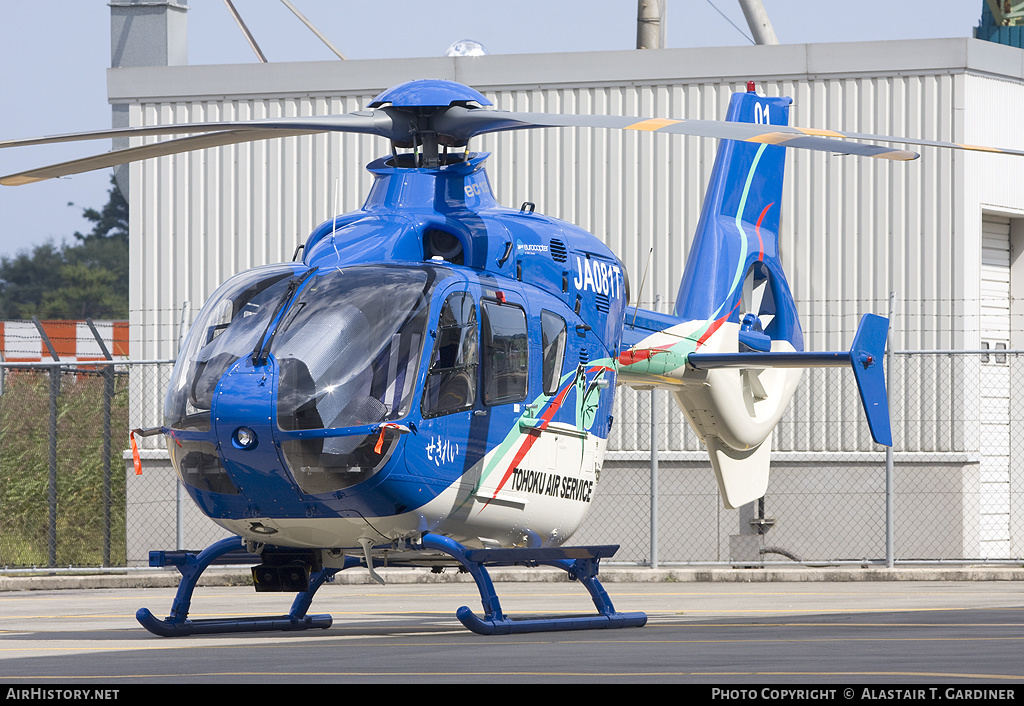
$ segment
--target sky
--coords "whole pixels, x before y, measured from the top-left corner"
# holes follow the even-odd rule
[[[635,49],[637,0],[375,0],[291,0],[349,59],[440,57],[453,42],[468,38],[482,43],[491,54]],[[106,71],[110,61],[110,11],[107,0],[0,0],[0,139],[49,135],[110,127],[110,108],[106,98]],[[762,0],[780,42],[790,44],[972,36],[985,0]],[[73,242],[73,233],[92,230],[82,215],[83,208],[101,208],[107,201],[111,173],[107,170],[17,187],[0,187],[0,257],[8,257],[46,242]],[[747,46],[753,43],[737,0],[666,0],[665,47]],[[269,61],[336,60],[333,54],[278,0],[233,0]],[[256,63],[257,58],[221,0],[188,0],[189,64]],[[0,150],[0,175],[94,153],[97,143]]]

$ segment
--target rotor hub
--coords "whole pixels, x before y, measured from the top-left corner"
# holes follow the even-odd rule
[[[491,101],[474,89],[456,82],[436,79],[423,79],[410,81],[390,88],[381,93],[369,104],[369,108],[379,108],[389,104],[396,108],[437,108],[455,106],[466,106],[474,103],[481,106],[492,106]]]

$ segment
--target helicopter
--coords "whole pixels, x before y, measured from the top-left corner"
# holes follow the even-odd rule
[[[317,590],[342,570],[363,566],[378,583],[380,566],[459,567],[477,582],[484,615],[462,606],[457,619],[475,633],[492,634],[643,626],[645,613],[616,611],[598,578],[600,560],[614,555],[618,547],[566,545],[587,514],[599,484],[617,385],[669,389],[707,449],[725,507],[736,508],[763,496],[768,484],[772,435],[806,367],[851,367],[873,439],[880,445],[892,445],[882,364],[888,321],[866,313],[848,352],[807,352],[777,244],[785,149],[800,148],[894,160],[915,160],[917,153],[850,139],[1012,152],[964,145],[788,126],[789,98],[761,96],[752,84],[734,94],[724,122],[497,111],[480,91],[452,81],[422,79],[386,89],[363,111],[337,116],[134,127],[0,142],[0,148],[113,137],[179,136],[172,139],[4,176],[0,185],[18,185],[143,159],[261,139],[336,131],[379,135],[390,141],[392,151],[367,165],[374,179],[363,208],[322,222],[306,239],[299,259],[240,272],[222,284],[199,312],[181,348],[166,394],[163,426],[131,431],[133,451],[136,436],[163,435],[180,481],[202,512],[233,535],[201,551],[153,551],[150,565],[178,567],[182,579],[166,620],[141,607],[136,618],[149,632],[163,636],[331,627],[332,616],[307,613]],[[488,154],[469,152],[469,139],[490,132],[551,127],[594,127],[715,137],[722,139],[673,314],[632,307],[626,266],[599,238],[571,224],[542,215],[528,202],[516,209],[497,204],[484,167]],[[512,618],[503,612],[487,566],[554,566],[585,585],[598,611],[594,615]],[[203,570],[230,558],[251,562],[255,590],[297,593],[288,614],[241,619],[188,619],[192,595]]]

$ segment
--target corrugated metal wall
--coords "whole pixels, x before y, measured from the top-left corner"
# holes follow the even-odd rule
[[[863,312],[887,313],[889,292],[897,291],[897,349],[947,348],[977,345],[964,321],[978,295],[978,276],[962,247],[963,220],[980,219],[963,187],[964,162],[980,159],[931,150],[920,161],[908,164],[804,152],[790,153],[781,229],[783,257],[800,308],[809,350],[846,349]],[[265,262],[286,260],[314,226],[335,214],[359,207],[371,181],[363,166],[389,149],[380,138],[334,135],[283,139],[155,160],[133,166],[131,201],[134,278],[131,299],[134,358],[157,358],[175,355],[182,301],[190,301],[193,314],[219,283],[236,272]],[[607,242],[627,264],[635,298],[651,246],[655,250],[640,306],[671,310],[716,149],[715,141],[633,132],[558,129],[514,132],[480,138],[471,148],[493,152],[489,173],[499,202],[511,207],[532,200],[540,211],[579,224]],[[871,75],[813,74],[773,80],[762,65],[751,76],[765,94],[793,96],[791,124],[945,140],[964,140],[964,112],[984,112],[1000,98],[961,70],[875,72]],[[721,118],[732,91],[745,89],[742,80],[713,78],[601,82],[573,77],[531,86],[526,72],[512,85],[487,76],[482,64],[473,66],[478,86],[499,108],[551,112],[610,113],[664,117]],[[807,372],[794,404],[775,437],[778,449],[848,451],[872,449],[851,377],[845,371]],[[131,124],[350,112],[367,106],[374,92],[194,99],[187,96],[131,104]],[[899,399],[913,419],[936,419],[933,410],[961,404],[947,393],[949,371],[939,365],[923,371]],[[918,424],[902,443],[908,450],[949,450],[961,447],[950,427]],[[638,425],[619,425],[609,444],[612,450],[646,450],[650,435],[642,423],[648,403],[642,395]],[[680,450],[701,448],[678,412],[665,406],[678,422],[667,447]],[[613,64],[615,55],[594,54],[596,64]],[[295,65],[296,87],[302,86],[302,65]]]

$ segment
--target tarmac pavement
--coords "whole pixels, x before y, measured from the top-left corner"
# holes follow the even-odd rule
[[[140,569],[89,575],[0,576],[0,694],[16,685],[127,686],[121,697],[153,684],[388,683],[702,683],[710,691],[745,684],[847,684],[823,700],[865,700],[872,697],[853,684],[994,685],[1024,699],[1024,631],[1024,569],[1013,567],[803,567],[647,569],[603,566],[600,576],[618,611],[645,611],[650,618],[644,628],[494,636],[473,635],[458,623],[454,612],[463,604],[480,613],[479,593],[467,574],[432,574],[426,569],[384,569],[385,587],[372,583],[365,569],[345,570],[318,592],[310,613],[329,613],[335,619],[330,629],[158,638],[141,628],[133,615],[143,605],[162,617],[170,610],[178,580],[174,569]],[[509,615],[593,613],[593,607],[584,587],[566,580],[564,571],[541,569],[492,569],[503,610]],[[209,569],[192,602],[192,618],[280,615],[291,605],[291,594],[255,593],[242,567]],[[942,695],[948,692],[917,689],[913,693]]]
[[[602,583],[675,583],[848,582],[929,581],[1024,581],[1024,566],[937,564],[888,567],[868,563],[864,565],[824,566],[755,565],[748,568],[718,566],[692,566],[665,568],[629,567],[603,564],[598,575]],[[40,569],[0,572],[0,591],[106,588],[144,588],[177,587],[181,575],[173,568],[130,567],[100,570],[80,569]],[[473,582],[468,574],[449,569],[443,574],[434,574],[424,568],[394,568],[376,570],[389,584]],[[563,582],[568,580],[564,571],[545,567],[531,568],[487,568],[494,582]],[[200,581],[199,586],[252,585],[248,566],[214,566],[207,569]],[[332,582],[339,585],[357,585],[374,583],[365,569],[355,568],[337,573]]]

